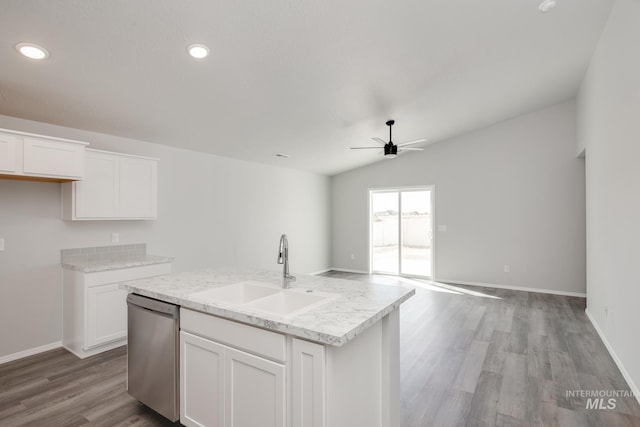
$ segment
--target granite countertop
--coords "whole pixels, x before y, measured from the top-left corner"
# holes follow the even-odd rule
[[[133,257],[117,260],[92,260],[82,259],[70,261],[63,261],[62,266],[64,268],[80,271],[86,273],[100,272],[104,271],[150,265],[168,263],[172,262],[173,258],[153,255],[145,255],[137,257]]]
[[[291,283],[291,288],[299,292],[311,290],[315,292],[335,294],[328,301],[288,317],[257,311],[243,306],[213,302],[193,294],[232,284],[243,282],[258,282],[281,288],[282,273],[263,270],[219,270],[208,269],[194,272],[188,272],[126,282],[122,283],[120,287],[134,293],[172,303],[187,308],[321,343],[336,346],[342,346],[398,307],[415,293],[415,288],[405,285],[388,285],[365,283],[356,281],[315,276],[299,275],[296,282]]]

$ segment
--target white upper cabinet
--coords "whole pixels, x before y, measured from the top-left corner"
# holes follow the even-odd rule
[[[0,134],[0,173],[5,174],[14,174],[18,171],[17,150],[19,142],[17,137],[7,134]]]
[[[89,149],[86,152],[86,164],[85,179],[80,182],[68,183],[63,185],[63,220],[115,220],[138,219],[157,219],[157,193],[158,163],[157,159]]]
[[[5,130],[0,130],[0,178],[9,179],[36,180],[62,182],[80,180],[84,177],[85,161],[85,151],[87,143],[82,142]]]

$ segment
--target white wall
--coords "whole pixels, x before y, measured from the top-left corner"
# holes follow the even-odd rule
[[[149,143],[7,117],[0,115],[0,128],[12,129],[87,141],[95,148],[159,158],[159,219],[155,221],[109,221],[67,222],[61,220],[61,184],[0,180],[0,238],[5,238],[6,249],[0,256],[0,357],[61,340],[61,310],[60,249],[75,247],[109,245],[111,232],[120,232],[121,243],[147,242],[149,253],[175,257],[174,272],[213,266],[240,265],[272,269],[280,269],[276,262],[278,242],[281,232],[289,235],[292,273],[308,273],[329,268],[329,216],[330,186],[328,177],[252,163]]]
[[[423,152],[404,155],[332,177],[332,267],[368,271],[368,188],[435,184],[435,216],[437,224],[447,225],[448,232],[436,232],[436,279],[443,281],[478,282],[498,285],[536,288],[575,293],[585,293],[585,259],[584,160],[576,158],[575,104],[571,101],[509,120],[469,134],[427,147]],[[510,265],[510,273],[504,273],[504,264]]]
[[[611,14],[581,87],[578,100],[578,122],[579,148],[586,148],[587,236],[587,310],[600,330],[631,385],[638,394],[640,383],[640,341],[637,336],[640,323],[640,277],[638,268],[640,257],[640,165],[640,57],[637,52],[640,39],[640,2],[636,0],[616,0]]]

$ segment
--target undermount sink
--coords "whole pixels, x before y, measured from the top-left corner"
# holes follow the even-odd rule
[[[192,294],[194,296],[214,303],[232,305],[255,311],[286,317],[297,314],[335,298],[338,295],[321,292],[323,293],[298,288],[290,289],[281,289],[272,284],[262,284],[258,282],[242,282]]]

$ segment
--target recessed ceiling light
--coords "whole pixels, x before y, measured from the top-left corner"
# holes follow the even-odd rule
[[[46,59],[49,55],[48,51],[42,47],[35,44],[29,43],[18,43],[16,46],[17,51],[23,55],[29,58],[34,59]]]
[[[200,44],[193,44],[188,47],[188,53],[194,58],[198,59],[202,59],[206,57],[210,54],[210,50],[209,49],[206,45]]]
[[[539,5],[539,9],[541,13],[546,13],[553,9],[557,4],[556,0],[545,0]]]

